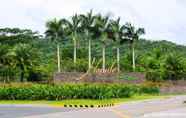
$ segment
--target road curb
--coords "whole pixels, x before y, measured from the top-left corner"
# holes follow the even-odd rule
[[[64,107],[69,108],[100,108],[109,107],[113,107],[114,106],[113,102],[112,104],[107,104],[93,105],[84,105],[80,104],[82,105],[72,104],[64,104]]]

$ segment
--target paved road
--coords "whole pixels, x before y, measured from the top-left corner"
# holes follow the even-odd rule
[[[119,113],[124,114],[128,116],[128,118],[153,118],[152,115],[151,116],[149,115],[153,113],[154,117],[155,116],[154,118],[167,118],[171,115],[175,117],[173,118],[178,118],[174,116],[177,115],[179,115],[181,113],[186,113],[182,111],[186,110],[186,105],[182,102],[186,100],[186,96],[176,96],[178,97],[174,97],[167,99],[153,100],[149,100],[142,102],[135,102],[121,105],[116,107],[115,110],[121,112]],[[165,114],[169,112],[171,112],[174,114]],[[159,114],[159,116],[157,115],[155,114]],[[186,115],[185,117],[182,118],[186,118]]]
[[[186,118],[186,107],[183,108],[175,108],[170,110],[158,112],[150,113],[144,115],[140,117],[137,118]]]
[[[80,110],[78,109],[62,108],[54,108],[46,106],[40,105],[0,105],[0,118],[19,118],[31,116],[36,116],[46,114],[59,113],[63,112],[67,112],[76,110]]]
[[[57,108],[53,108],[45,106],[22,105],[0,105],[0,118],[168,118],[186,118],[186,105],[183,104],[183,101],[186,100],[186,96],[176,96],[178,97],[173,97],[168,99],[150,100],[145,101],[141,102],[133,102],[124,104],[110,108],[94,109],[77,109]]]

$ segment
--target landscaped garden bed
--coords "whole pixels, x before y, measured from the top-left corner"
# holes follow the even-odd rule
[[[76,99],[102,99],[123,98],[127,98],[131,97],[135,95],[145,95],[143,94],[155,95],[159,94],[159,87],[135,85],[117,84],[71,84],[55,85],[51,85],[31,84],[12,84],[10,85],[1,85],[0,88],[0,100],[55,100]]]

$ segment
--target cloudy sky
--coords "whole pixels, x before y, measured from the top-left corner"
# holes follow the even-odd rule
[[[139,27],[143,27],[146,29],[146,33],[145,37],[156,40],[167,40],[186,45],[186,0],[0,0],[0,27],[12,27],[29,28],[43,33],[45,29],[45,22],[55,17],[60,18],[64,17],[68,18],[72,15],[76,13],[85,13],[91,9],[93,9],[95,13],[100,12],[103,14],[110,14],[114,18],[119,16],[122,18],[122,22],[130,21],[131,22]]]

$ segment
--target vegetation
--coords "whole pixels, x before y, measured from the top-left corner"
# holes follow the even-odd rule
[[[138,80],[138,78],[130,76],[123,74],[125,75],[121,75],[120,74],[119,79],[128,80]]]
[[[0,100],[55,100],[74,99],[102,99],[121,98],[127,98],[135,95],[148,94],[152,95],[155,94],[155,95],[159,94],[159,89],[156,87],[150,87],[134,85],[113,84],[86,84],[73,84],[57,85],[51,86],[51,85],[27,84],[26,85],[22,84],[21,85],[17,84],[19,85],[5,85],[0,87]]]
[[[53,20],[46,23],[47,31],[45,32],[46,36],[47,37],[52,40],[56,42],[54,43],[57,43],[57,56],[58,68],[58,72],[61,72],[61,65],[60,60],[61,62],[60,55],[60,49],[59,40],[62,39],[63,39],[64,35],[64,31],[63,24],[64,26],[63,20],[59,20],[59,21],[56,19]]]
[[[103,71],[107,69],[117,69],[118,72],[131,71],[146,73],[146,79],[152,81],[175,80],[186,79],[186,47],[178,45],[165,41],[152,41],[141,39],[140,36],[144,34],[146,30],[133,26],[130,22],[123,25],[120,21],[120,18],[114,19],[108,16],[105,16],[101,14],[95,14],[91,11],[86,14],[76,14],[69,19],[54,19],[46,23],[46,31],[44,37],[38,33],[27,29],[11,28],[0,28],[0,80],[4,82],[22,81],[40,81],[50,79],[56,71],[61,72],[69,71],[86,72],[93,68],[100,69],[101,67]],[[53,53],[57,50],[57,54]]]

